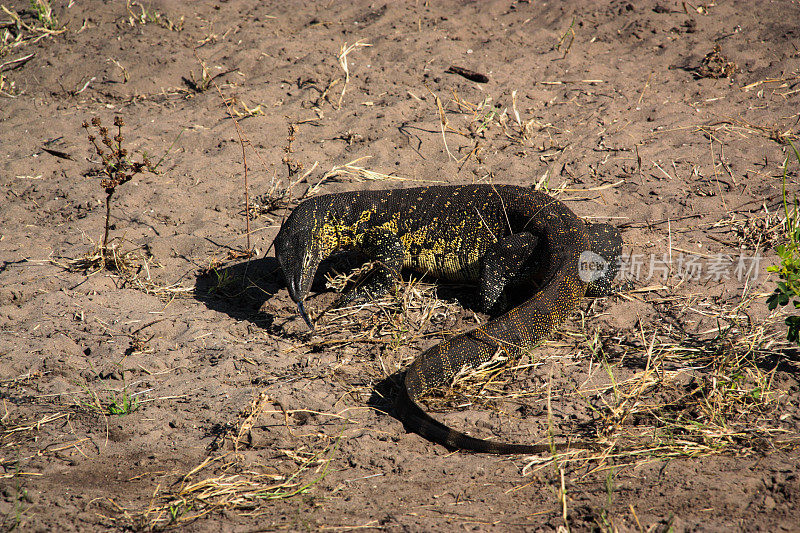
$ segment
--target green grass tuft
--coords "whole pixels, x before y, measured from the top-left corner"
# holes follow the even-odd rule
[[[768,309],[773,310],[779,306],[786,306],[791,302],[795,310],[800,309],[800,224],[798,220],[798,199],[794,196],[791,212],[787,200],[786,181],[789,159],[788,155],[784,163],[782,186],[784,209],[786,218],[785,227],[785,242],[776,246],[776,252],[780,259],[780,264],[768,267],[768,271],[777,273],[781,281],[778,281],[773,293],[767,298]],[[790,342],[800,344],[800,315],[791,315],[784,320],[788,329],[787,337]],[[794,152],[796,159],[800,164],[800,153],[791,141],[787,141]]]

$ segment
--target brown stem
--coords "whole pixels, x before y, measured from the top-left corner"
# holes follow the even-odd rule
[[[105,231],[102,243],[102,249],[103,257],[105,258],[109,233],[110,219],[110,204],[111,198],[113,194],[113,188],[112,191],[107,193],[106,202],[106,212],[105,227]]]
[[[245,145],[240,136],[240,142],[242,150],[242,154],[244,167],[244,183],[245,205],[246,227],[246,249],[249,257],[252,252],[250,237],[251,232],[250,223],[250,209],[249,193],[248,172],[248,168],[246,156]],[[238,133],[239,125],[237,121],[236,125]]]

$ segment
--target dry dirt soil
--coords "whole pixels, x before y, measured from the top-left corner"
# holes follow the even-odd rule
[[[786,341],[785,311],[770,312],[764,303],[778,278],[767,270],[786,231],[782,197],[783,166],[800,129],[800,4],[787,0],[636,0],[379,2],[64,0],[37,15],[26,0],[0,1],[0,529],[28,531],[184,528],[189,531],[356,530],[419,531],[799,531],[800,523],[798,355]],[[547,342],[510,369],[461,379],[458,392],[429,400],[437,417],[476,436],[520,442],[589,441],[598,448],[525,457],[454,453],[407,432],[392,413],[398,373],[423,349],[488,318],[473,309],[473,288],[408,278],[398,292],[374,304],[326,312],[335,295],[321,277],[307,305],[318,324],[313,336],[298,318],[269,247],[282,219],[303,196],[369,188],[405,187],[432,183],[511,183],[550,191],[583,217],[615,224],[625,237],[624,269],[615,296],[586,302]],[[98,261],[106,213],[101,160],[86,135],[101,143],[94,117],[116,138],[119,116],[128,160],[149,159],[157,172],[137,172],[112,195],[108,269]],[[798,163],[791,158],[786,173],[789,200],[797,192]],[[453,65],[486,75],[483,83],[447,71]],[[338,269],[358,258],[345,257],[330,268]]]

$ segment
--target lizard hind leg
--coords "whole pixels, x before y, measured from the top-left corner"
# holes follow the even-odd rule
[[[482,311],[493,314],[503,311],[507,307],[509,291],[519,287],[522,283],[531,281],[538,270],[540,251],[538,250],[539,238],[530,232],[522,232],[503,237],[489,247],[482,258],[478,292],[479,302]]]
[[[387,230],[371,230],[363,233],[357,240],[355,247],[376,264],[362,279],[357,285],[346,292],[335,302],[334,307],[338,308],[362,301],[370,301],[380,297],[393,288],[399,278],[405,256],[405,250],[399,238],[393,233]]]

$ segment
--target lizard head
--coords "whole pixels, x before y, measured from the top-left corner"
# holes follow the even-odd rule
[[[297,303],[299,312],[311,329],[313,327],[303,308],[303,302],[309,293],[317,270],[320,264],[327,256],[322,247],[315,228],[319,225],[312,202],[304,202],[293,211],[283,224],[274,242],[276,257],[284,274],[289,294],[293,301]]]

